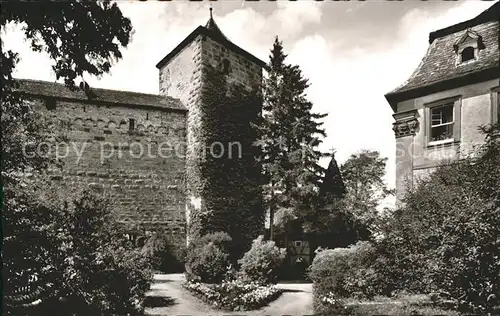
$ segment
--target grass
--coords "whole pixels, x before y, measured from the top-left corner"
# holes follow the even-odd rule
[[[345,315],[354,316],[370,316],[374,315],[401,316],[411,315],[428,316],[459,316],[463,314],[452,310],[448,310],[433,304],[428,295],[402,295],[394,298],[378,296],[371,300],[347,299],[342,299],[342,305],[347,307],[349,311]]]
[[[425,316],[429,315],[458,316],[461,314],[451,310],[447,310],[434,304],[433,303],[428,295],[422,295],[400,295],[394,298],[382,297],[376,297],[370,302],[352,302],[361,315],[365,314],[368,315],[378,314],[383,315],[421,315]]]
[[[403,302],[404,303],[398,304],[395,302],[385,301],[387,302],[379,302],[379,304],[367,304],[361,303],[353,304],[352,306],[354,309],[355,315],[376,315],[399,316],[409,315],[432,316],[438,315],[447,316],[460,316],[461,314],[457,312],[442,309],[442,308],[430,306],[423,306],[415,305]]]

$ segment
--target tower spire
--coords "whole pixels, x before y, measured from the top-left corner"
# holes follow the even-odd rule
[[[205,28],[211,31],[215,34],[222,37],[227,40],[227,39],[221,31],[215,22],[213,18],[213,10],[211,2],[210,5],[209,9],[210,15],[210,17],[208,21],[205,26]]]

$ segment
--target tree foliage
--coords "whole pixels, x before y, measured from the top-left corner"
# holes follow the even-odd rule
[[[344,197],[346,193],[346,189],[343,178],[334,155],[333,153],[320,185],[319,189],[320,205],[324,206],[331,203],[337,199]]]
[[[127,313],[135,309],[135,300],[142,298],[148,283],[148,271],[140,258],[134,257],[134,252],[129,252],[119,237],[111,243],[107,233],[116,229],[109,229],[109,209],[95,199],[84,194],[62,198],[55,196],[40,197],[47,187],[39,185],[41,180],[36,173],[57,162],[38,150],[48,150],[39,145],[50,139],[46,129],[47,125],[26,95],[19,92],[13,73],[21,56],[5,47],[0,38],[1,70],[0,84],[2,97],[1,110],[1,177],[4,250],[4,293],[10,307],[17,306],[15,289],[23,288],[34,282],[55,295],[70,293],[72,303],[67,306],[77,311],[90,308],[92,314]],[[46,51],[54,63],[52,67],[58,79],[63,79],[68,87],[75,89],[75,80],[85,74],[99,76],[110,70],[112,63],[122,57],[120,50],[129,44],[132,28],[130,20],[123,16],[116,4],[106,1],[74,1],[59,2],[39,1],[2,1],[0,24],[3,30],[9,24],[20,25],[34,52]],[[36,289],[31,289],[29,300],[48,297]]]
[[[492,311],[495,305],[499,306],[500,279],[500,142],[494,138],[496,128],[487,129],[487,142],[474,155],[441,167],[420,182],[404,199],[404,207],[396,211],[386,226],[384,232],[385,238],[377,245],[380,256],[376,267],[387,292],[403,289],[418,292],[441,291],[446,293],[456,300],[457,304],[462,310],[478,312],[485,314]]]
[[[33,183],[29,186],[7,186],[5,193],[4,215],[3,274],[5,280],[3,291],[5,302],[5,311],[7,315],[21,315],[28,310],[21,306],[39,299],[43,302],[39,308],[51,309],[44,313],[51,313],[77,315],[102,315],[136,313],[142,309],[142,301],[152,279],[149,258],[131,244],[117,223],[109,200],[101,195],[79,189],[62,192],[46,183]],[[28,285],[27,293],[18,291]],[[62,297],[68,303],[57,302]]]
[[[268,204],[272,215],[277,209],[290,214],[286,217],[294,218],[309,210],[317,197],[319,183],[325,170],[318,163],[320,158],[326,155],[317,149],[326,133],[321,127],[323,123],[318,121],[327,115],[312,112],[313,104],[307,100],[306,91],[310,84],[298,66],[287,64],[281,41],[276,37],[270,56],[268,77],[264,80],[264,94],[263,121],[260,127],[262,137],[259,141],[262,149],[262,160],[267,181],[266,192]]]
[[[352,214],[355,218],[368,227],[372,227],[378,215],[377,208],[382,200],[393,193],[387,186],[384,180],[387,158],[381,158],[379,151],[363,150],[358,153],[352,154],[340,168],[346,189],[346,193],[343,200],[342,207],[345,212]]]
[[[30,43],[33,50],[38,52],[45,51],[55,63],[52,67],[58,79],[63,78],[68,86],[73,86],[75,79],[85,73],[98,76],[109,71],[113,62],[122,57],[120,49],[127,46],[130,40],[132,29],[131,21],[123,15],[115,2],[105,1],[76,0],[63,2],[41,1],[3,1],[0,19],[0,24],[2,28],[9,23],[21,24],[26,38]],[[10,52],[6,56],[2,50],[2,59],[15,53]]]

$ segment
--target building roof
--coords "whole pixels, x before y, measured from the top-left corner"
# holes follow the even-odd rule
[[[445,82],[451,82],[455,85],[473,83],[470,79],[481,80],[487,80],[499,77],[499,29],[500,3],[497,3],[473,19],[439,30],[429,33],[429,47],[421,62],[411,76],[401,85],[387,94],[386,98],[394,109],[395,103],[423,95],[441,90],[446,88]],[[468,32],[474,32],[480,36],[485,48],[480,51],[478,61],[462,65],[456,65],[456,53],[454,45]]]
[[[210,17],[205,26],[199,26],[191,33],[178,45],[155,66],[159,69],[166,64],[181,51],[199,35],[203,35],[208,37],[217,42],[223,45],[234,52],[240,54],[261,67],[267,69],[267,64],[263,61],[230,41],[222,32],[215,22],[212,15],[212,10],[210,7]]]
[[[218,26],[213,18],[212,12],[212,8],[210,8],[210,17],[205,26],[205,28],[213,32],[213,34],[215,34],[223,38],[227,41],[229,41],[225,35],[222,32]]]
[[[95,88],[90,88],[90,98],[85,92],[80,89],[73,90],[60,83],[26,79],[15,79],[19,84],[18,91],[24,92],[32,96],[51,97],[59,99],[83,101],[94,103],[100,103],[121,105],[138,106],[161,108],[166,109],[182,111],[188,111],[180,100],[171,97],[152,94],[139,93],[135,92]]]

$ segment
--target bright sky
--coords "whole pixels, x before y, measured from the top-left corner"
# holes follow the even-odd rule
[[[307,94],[317,112],[328,113],[324,126],[328,134],[323,145],[324,151],[335,147],[337,161],[341,164],[352,154],[362,149],[372,149],[380,151],[383,156],[389,158],[387,169],[387,181],[390,187],[394,187],[395,167],[395,141],[392,129],[392,110],[383,95],[406,80],[417,66],[427,50],[429,32],[472,18],[494,4],[489,1],[381,1],[362,1],[318,2],[307,1],[291,2],[287,1],[263,2],[225,1],[212,2],[214,18],[224,34],[236,44],[267,62],[270,48],[276,35],[283,41],[285,52],[289,55],[288,62],[299,65],[311,84]],[[131,19],[135,31],[132,41],[123,53],[123,58],[112,68],[111,73],[100,79],[86,78],[90,86],[158,94],[158,72],[155,65],[191,32],[199,25],[204,25],[209,18],[209,2],[192,2],[182,1],[164,2],[150,1],[144,2],[118,1],[124,15]],[[19,31],[10,27],[3,36],[5,48],[19,52],[21,59],[15,77],[55,81],[47,55],[32,52]]]

